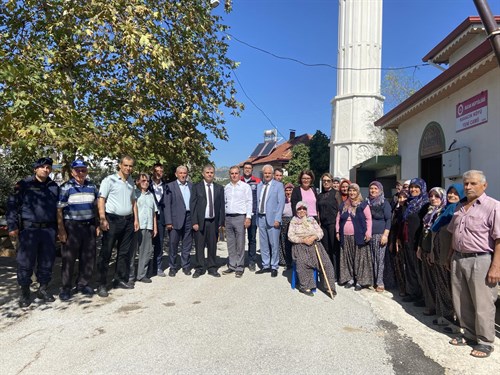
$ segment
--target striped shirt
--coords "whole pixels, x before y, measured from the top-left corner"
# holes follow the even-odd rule
[[[61,186],[60,189],[59,199],[57,207],[63,209],[63,218],[66,220],[87,221],[95,219],[95,210],[98,193],[97,187],[92,183],[87,180],[85,180],[83,185],[78,184],[74,178],[72,178]]]

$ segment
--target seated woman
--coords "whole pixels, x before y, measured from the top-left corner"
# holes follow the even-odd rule
[[[296,206],[296,216],[293,217],[290,223],[288,233],[288,238],[292,244],[292,255],[293,259],[296,263],[296,268],[299,280],[299,291],[309,296],[313,296],[311,289],[315,288],[316,284],[313,275],[313,268],[321,271],[320,262],[317,255],[316,250],[317,249],[326,274],[321,279],[323,285],[323,289],[326,290],[326,277],[332,290],[333,295],[336,295],[334,271],[333,266],[323,246],[320,241],[323,236],[323,231],[315,219],[307,216],[307,205],[304,201],[299,201]]]

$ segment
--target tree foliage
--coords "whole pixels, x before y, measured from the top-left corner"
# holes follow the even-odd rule
[[[66,166],[77,155],[91,156],[97,160],[107,156],[114,159],[126,153],[134,156],[139,167],[150,166],[157,161],[172,164],[202,165],[214,147],[209,138],[227,139],[225,114],[238,115],[243,106],[235,98],[235,90],[230,71],[238,65],[226,56],[228,47],[221,17],[212,13],[208,0],[5,0],[0,5],[0,134],[2,146],[12,152],[31,151],[58,152]],[[226,11],[231,8],[227,0]]]
[[[310,169],[309,147],[304,144],[296,144],[292,149],[292,157],[286,168],[288,172],[288,176],[284,177],[283,181],[286,183],[290,182],[294,184],[297,184],[298,177],[301,171],[305,169]]]
[[[319,179],[322,174],[329,171],[329,160],[330,156],[329,147],[329,137],[318,129],[313,136],[309,144],[309,150],[310,166],[316,177],[315,182],[315,186],[319,188]]]

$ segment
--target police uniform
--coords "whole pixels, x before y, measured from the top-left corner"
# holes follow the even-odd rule
[[[19,181],[15,186],[13,195],[9,196],[7,218],[9,232],[19,229],[19,247],[17,253],[17,276],[18,284],[22,287],[29,286],[32,282],[31,278],[36,262],[37,264],[36,277],[40,285],[46,285],[50,282],[55,258],[55,243],[57,224],[56,211],[59,191],[58,185],[48,177],[43,183],[32,176]],[[43,164],[52,164],[51,159],[42,159],[51,161]]]

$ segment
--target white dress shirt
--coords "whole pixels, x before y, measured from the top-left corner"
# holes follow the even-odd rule
[[[246,183],[242,181],[238,181],[235,185],[231,182],[226,185],[224,190],[225,196],[225,210],[226,214],[245,214],[247,219],[251,219],[252,215],[252,206],[253,200],[251,187]]]

